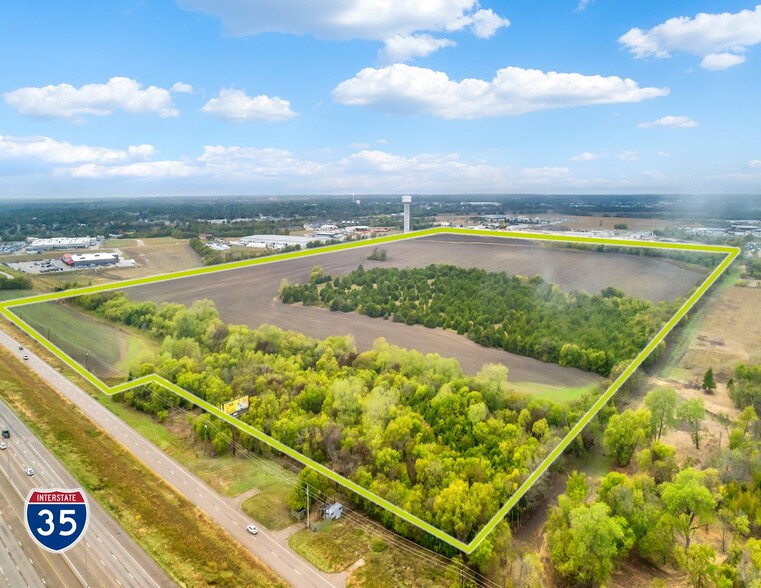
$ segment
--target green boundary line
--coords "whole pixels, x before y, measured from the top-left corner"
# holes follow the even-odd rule
[[[158,384],[211,414],[223,420],[339,484],[465,553],[470,553],[477,548],[509,511],[557,458],[711,286],[741,252],[735,247],[679,243],[671,243],[518,232],[508,232],[438,228],[407,234],[389,236],[272,256],[130,280],[118,283],[93,286],[0,302],[0,314],[23,330],[104,394],[110,395],[148,384]],[[117,290],[159,282],[237,269],[307,256],[324,254],[340,250],[372,246],[407,239],[424,237],[437,234],[458,234],[553,242],[668,249],[720,253],[727,254],[724,259],[611,385],[480,531],[470,543],[464,543],[324,466],[221,410],[160,376],[154,374],[110,387],[88,371],[12,312],[13,308],[36,303],[58,300],[88,294]]]

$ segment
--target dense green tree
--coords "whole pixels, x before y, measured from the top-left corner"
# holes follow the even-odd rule
[[[712,367],[709,367],[705,373],[703,379],[702,384],[702,388],[706,393],[710,394],[714,394],[716,389],[717,385],[715,381]]]
[[[648,437],[651,425],[651,412],[645,408],[638,410],[627,410],[620,414],[611,417],[605,430],[604,437],[604,448],[614,456],[618,465],[625,466],[629,464],[636,448]]]
[[[548,538],[551,560],[553,567],[559,575],[575,583],[590,586],[601,586],[610,578],[617,562],[628,553],[634,542],[633,534],[622,517],[611,516],[607,504],[596,503],[589,506],[585,504],[577,506],[569,512],[567,525],[562,525],[548,530]]]
[[[671,524],[667,517],[654,480],[645,474],[629,477],[617,472],[611,472],[601,481],[598,493],[598,500],[608,505],[612,516],[620,516],[625,520],[634,535],[635,545],[640,556],[657,564],[663,564],[671,555],[673,545]]]
[[[679,472],[673,482],[667,482],[661,485],[661,496],[667,512],[671,515],[675,529],[681,534],[684,542],[684,551],[688,553],[693,532],[701,526],[707,525],[715,518],[716,500],[713,494],[706,484],[707,477],[714,474],[707,471],[699,471],[692,468],[688,468]]]
[[[739,560],[737,564],[737,574],[742,586],[750,588],[761,588],[761,540],[754,538],[749,538],[745,543],[739,555]]]
[[[704,402],[702,398],[693,398],[682,403],[677,409],[677,417],[686,423],[690,431],[690,434],[696,449],[700,449],[700,432],[702,424],[706,414]]]
[[[679,469],[676,458],[676,453],[674,448],[659,441],[653,441],[650,447],[643,449],[637,456],[637,465],[639,470],[647,473],[652,476],[656,483],[661,483],[667,481],[671,481],[673,477]]]
[[[714,586],[718,570],[714,562],[716,555],[715,550],[709,546],[701,544],[692,544],[686,554],[681,554],[678,560],[682,567],[687,573],[693,588],[706,588],[709,586]]]
[[[677,395],[675,389],[668,387],[659,387],[649,392],[646,396],[644,401],[646,407],[650,410],[651,416],[652,430],[656,440],[660,439],[662,434],[673,428],[675,421],[675,414],[677,403]]]

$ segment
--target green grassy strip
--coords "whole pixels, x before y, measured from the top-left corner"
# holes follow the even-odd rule
[[[405,235],[396,235],[326,247],[315,250],[305,250],[259,259],[248,260],[214,267],[201,268],[124,282],[84,288],[58,293],[53,293],[0,303],[0,313],[18,325],[52,353],[105,394],[113,394],[146,384],[159,384],[181,397],[334,481],[447,543],[466,553],[471,553],[485,539],[508,512],[557,458],[691,308],[741,252],[733,247],[696,244],[650,242],[619,239],[608,239],[529,233],[450,229],[443,228],[427,230]],[[422,237],[436,234],[459,234],[560,242],[567,242],[723,253],[726,257],[616,380],[483,528],[469,544],[462,542],[324,466],[222,411],[214,406],[155,374],[111,387],[106,385],[41,336],[30,326],[16,316],[10,309],[16,306],[111,290],[256,265],[358,247],[365,247],[405,239]]]

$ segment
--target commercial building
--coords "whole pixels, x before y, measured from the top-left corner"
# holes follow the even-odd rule
[[[60,238],[38,239],[31,239],[26,247],[27,252],[31,253],[57,250],[74,249],[84,249],[96,246],[98,242],[96,238],[88,237],[80,237],[70,238],[62,237]]]
[[[116,265],[119,261],[119,256],[114,253],[71,254],[66,253],[60,259],[67,265],[74,268],[81,268],[110,265]]]
[[[282,249],[288,246],[297,246],[301,248],[306,248],[308,242],[324,240],[315,236],[279,235],[253,235],[251,236],[243,237],[238,240],[238,244],[243,245],[248,247],[272,249]]]

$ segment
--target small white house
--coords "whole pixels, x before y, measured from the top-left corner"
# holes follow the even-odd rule
[[[336,520],[340,518],[342,514],[343,506],[339,503],[333,503],[333,504],[326,506],[322,508],[322,517],[325,519],[331,519]]]

